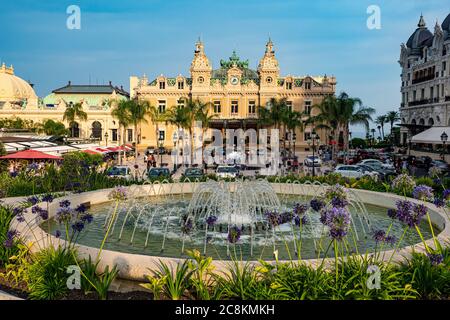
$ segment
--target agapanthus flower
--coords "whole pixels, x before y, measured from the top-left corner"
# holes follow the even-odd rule
[[[387,210],[387,214],[389,218],[394,219],[398,218],[397,217],[397,211],[398,210],[394,209],[391,208]]]
[[[433,201],[434,205],[439,208],[442,207],[444,207],[446,203],[445,202],[443,199],[436,197],[435,197]]]
[[[74,231],[75,232],[81,232],[84,228],[84,223],[81,221],[76,221],[76,222],[72,224],[72,228]]]
[[[313,210],[317,212],[318,212],[323,208],[325,207],[325,202],[319,199],[313,199],[310,201],[310,205]]]
[[[87,210],[87,208],[85,204],[81,204],[79,205],[75,208],[75,211],[78,213],[85,213]]]
[[[400,200],[396,202],[397,208],[397,219],[412,228],[419,225],[422,219],[427,213],[427,207],[422,204],[414,204],[409,201],[405,200]]]
[[[122,201],[127,199],[127,192],[126,188],[122,186],[118,186],[111,191],[108,196],[109,199],[118,201]]]
[[[48,211],[39,206],[35,205],[36,206],[33,206],[31,210],[33,214],[35,214],[41,218],[43,220],[47,220],[48,218]]]
[[[384,242],[388,244],[393,245],[397,242],[397,238],[393,235],[389,235],[384,238]]]
[[[18,222],[22,222],[25,221],[24,214],[24,208],[22,207],[14,207],[13,212],[13,213],[16,218]]]
[[[436,266],[444,262],[444,258],[442,254],[432,254],[428,253],[427,255],[432,265]]]
[[[433,198],[433,189],[430,187],[426,185],[417,185],[413,190],[413,197],[419,200],[425,201],[429,200]]]
[[[440,168],[439,170],[439,167],[434,166],[430,168],[428,173],[431,178],[439,177],[440,176],[442,172]]]
[[[30,163],[28,166],[28,169],[33,170],[37,170],[39,168],[38,164],[33,162],[34,163]]]
[[[70,201],[66,199],[67,200],[64,200],[60,202],[59,201],[59,206],[62,208],[66,208],[70,207],[71,203]]]
[[[7,231],[3,245],[7,248],[11,248],[14,244],[14,241],[17,236],[18,238],[19,232],[16,230],[10,230],[8,231]]]
[[[383,230],[375,230],[373,233],[373,238],[377,243],[382,242],[384,241],[386,236],[386,232]]]
[[[39,202],[39,198],[36,196],[31,196],[29,197],[25,200],[31,204],[31,205],[35,205]]]
[[[450,189],[445,189],[443,192],[442,198],[446,200],[449,200],[450,198]]]
[[[403,191],[409,191],[413,189],[416,185],[416,184],[413,178],[407,174],[399,174],[392,182],[392,187],[395,189]]]
[[[49,203],[53,202],[54,198],[54,196],[52,194],[48,193],[49,194],[45,194],[42,198],[42,201],[45,202]]]
[[[230,227],[227,238],[229,242],[233,244],[239,241],[241,234],[241,230],[240,228],[236,226],[231,226],[233,227]]]
[[[66,223],[72,220],[73,211],[72,208],[68,207],[60,207],[57,211],[55,217],[56,221],[59,223]]]
[[[206,220],[207,225],[210,227],[214,226],[218,219],[216,216],[212,215],[210,216],[208,216]]]
[[[93,217],[92,214],[86,213],[84,213],[80,218],[80,220],[84,222],[91,223],[93,221]]]
[[[280,223],[280,216],[278,212],[276,211],[267,211],[265,214],[267,220],[270,226],[271,225],[273,227],[278,226]]]
[[[10,173],[10,177],[14,178],[17,177],[18,173],[17,171],[11,171]]]
[[[61,236],[61,231],[60,230],[56,230],[55,235],[56,238],[60,238]]]
[[[337,184],[333,186],[329,188],[328,188],[325,194],[326,199],[331,200],[332,203],[334,207],[344,207],[348,205],[348,201],[347,197],[348,191],[342,186],[338,184]]]
[[[296,226],[305,225],[309,223],[309,219],[308,218],[306,215],[300,216],[296,215],[294,218],[294,222]]]
[[[306,204],[296,203],[293,209],[293,213],[300,216],[304,214],[308,209],[308,205]]]
[[[349,211],[345,208],[339,207],[332,207],[332,208],[325,210],[323,216],[321,216],[321,222],[328,226],[330,230],[329,229],[329,234],[333,239],[338,240],[342,240],[347,234],[350,227],[351,220]]]
[[[442,184],[442,180],[439,178],[434,178],[433,180],[433,184],[436,185],[441,185]]]
[[[291,222],[294,217],[294,215],[293,213],[289,211],[285,211],[279,215],[279,224],[282,224],[286,223]]]

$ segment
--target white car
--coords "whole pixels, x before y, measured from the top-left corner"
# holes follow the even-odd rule
[[[340,174],[341,176],[349,178],[360,178],[367,175],[373,175],[367,171],[365,171],[361,168],[359,166],[353,165],[338,165],[334,171],[334,173]]]
[[[129,167],[125,166],[112,166],[107,172],[107,176],[111,178],[120,178],[124,179],[128,181],[132,179],[131,170]]]
[[[218,166],[216,170],[216,175],[220,178],[237,178],[239,174],[239,173],[238,169],[232,166]]]
[[[365,159],[361,161],[357,164],[367,165],[377,170],[383,169],[387,169],[394,170],[394,166],[391,164],[386,164],[376,159]]]
[[[304,161],[304,165],[308,167],[312,167],[314,162],[314,167],[320,167],[322,163],[321,159],[317,156],[315,156],[309,155],[309,157],[308,155]]]

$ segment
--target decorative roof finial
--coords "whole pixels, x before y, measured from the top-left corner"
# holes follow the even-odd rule
[[[419,28],[425,28],[426,26],[425,20],[424,20],[422,12],[420,18],[418,25]]]

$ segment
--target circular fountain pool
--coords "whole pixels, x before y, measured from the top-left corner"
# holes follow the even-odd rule
[[[244,260],[271,259],[276,249],[280,259],[296,259],[299,252],[302,259],[323,257],[330,241],[327,228],[322,225],[319,213],[310,208],[305,212],[306,224],[296,225],[294,218],[275,227],[268,223],[266,212],[290,213],[297,204],[309,204],[311,199],[321,197],[326,186],[302,185],[295,184],[276,190],[266,181],[246,181],[231,183],[211,181],[195,185],[190,192],[161,192],[152,187],[151,196],[147,196],[137,189],[131,193],[127,201],[120,203],[117,217],[113,222],[113,228],[105,248],[114,251],[146,255],[179,258],[185,257],[188,249],[197,249],[201,252],[216,259],[227,260],[234,256]],[[378,247],[372,236],[374,231],[380,229],[387,230],[392,221],[386,214],[386,207],[363,203],[356,194],[349,191],[349,209],[351,213],[352,227],[347,240],[348,250],[360,253],[372,252]],[[94,221],[78,236],[77,243],[91,247],[99,247],[105,234],[105,227],[113,216],[114,206],[111,201],[92,205],[89,211],[94,215]],[[420,239],[416,232],[409,232],[404,238],[402,246],[419,243]],[[401,237],[404,226],[395,220],[389,233],[397,238]],[[229,232],[230,228],[238,228],[240,232],[239,241],[235,244],[229,242]],[[431,238],[431,233],[427,224],[422,223],[421,228],[424,238]],[[59,227],[54,221],[50,224],[51,233],[55,232]],[[292,192],[305,187],[308,191]],[[390,245],[384,245],[384,250],[391,249]],[[332,256],[334,252],[330,250],[327,255]]]

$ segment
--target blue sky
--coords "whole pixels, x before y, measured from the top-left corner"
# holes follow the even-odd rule
[[[282,75],[336,75],[338,82],[337,92],[343,91],[362,99],[365,105],[376,108],[378,115],[397,108],[400,101],[400,68],[398,64],[401,43],[406,41],[415,28],[422,11],[429,28],[433,30],[437,18],[440,23],[450,12],[447,0],[384,1],[370,0],[317,0],[311,1],[289,0],[278,1],[256,0],[237,1],[233,0],[148,1],[142,0],[114,1],[15,0],[1,2],[0,19],[0,60],[14,65],[16,74],[34,83],[37,94],[42,97],[71,80],[75,83],[106,83],[110,80],[129,89],[129,75],[141,75],[145,73],[152,78],[162,73],[169,76],[188,75],[196,39],[201,35],[208,56],[214,67],[218,67],[220,59],[227,59],[235,49],[242,59],[249,59],[251,67],[255,68],[264,51],[264,47],[269,35],[273,40]],[[73,3],[81,8],[81,30],[66,29],[66,8]],[[381,30],[369,30],[366,25],[368,5],[377,4],[381,9]]]

